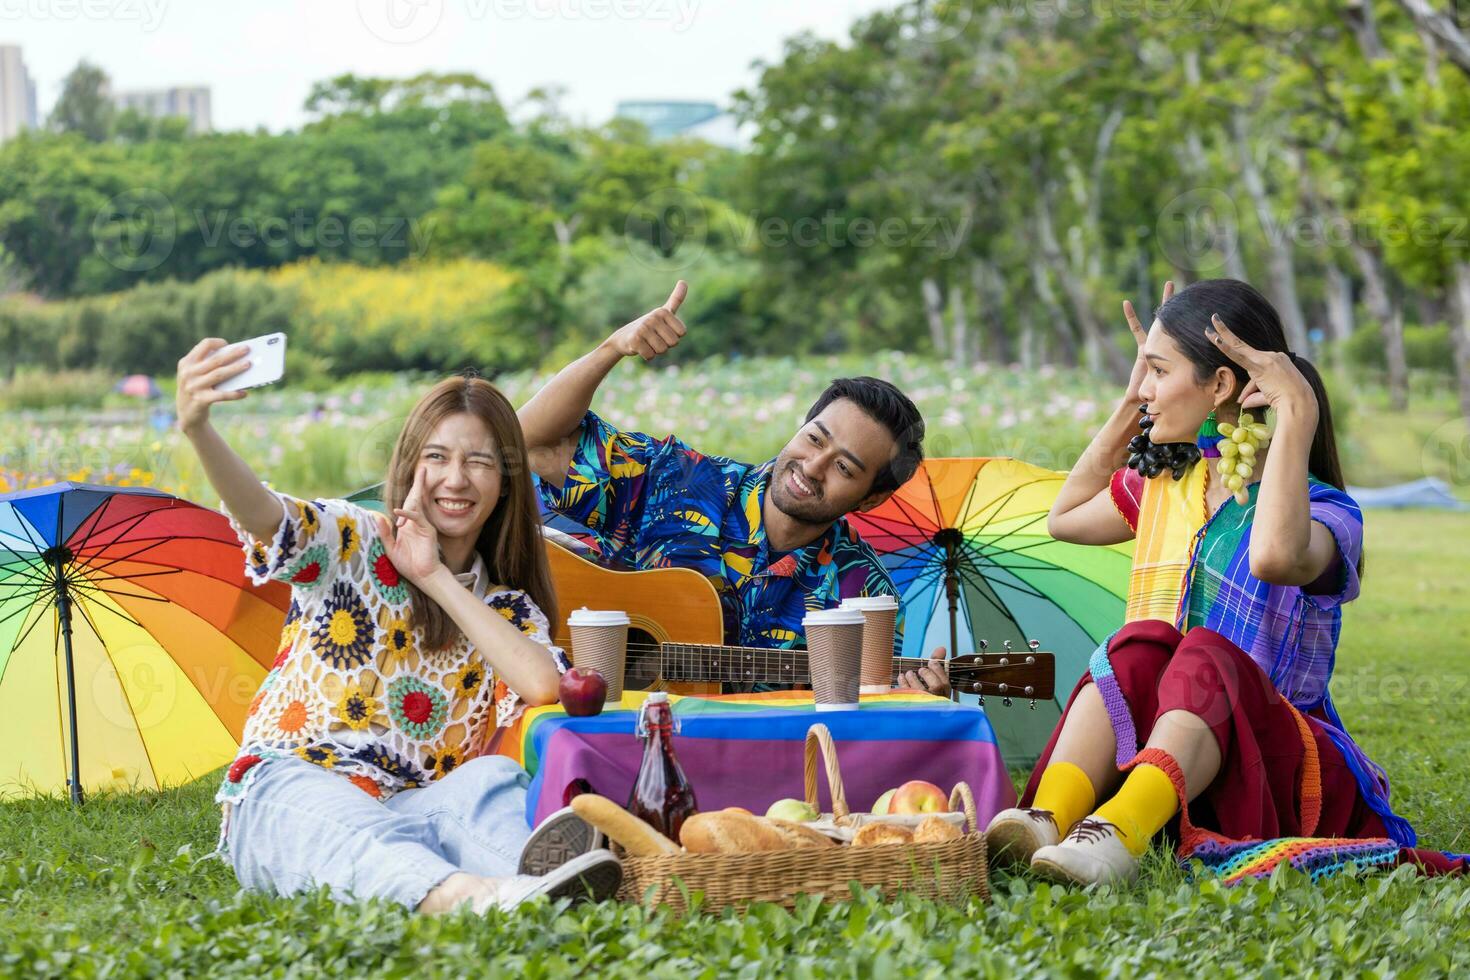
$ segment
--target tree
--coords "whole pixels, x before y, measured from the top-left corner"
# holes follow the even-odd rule
[[[65,78],[62,91],[49,119],[50,128],[60,132],[76,132],[92,142],[102,142],[111,139],[116,112],[110,93],[110,83],[105,71],[83,60]]]

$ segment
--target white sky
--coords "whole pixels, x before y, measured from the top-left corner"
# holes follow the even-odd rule
[[[898,0],[0,0],[0,44],[19,44],[36,86],[43,121],[58,94],[63,77],[83,57],[103,67],[118,90],[198,84],[210,85],[216,129],[293,128],[305,121],[300,108],[312,83],[344,72],[396,78],[424,71],[471,71],[493,83],[503,101],[512,106],[532,88],[556,84],[566,90],[563,108],[577,120],[598,124],[610,117],[619,99],[677,98],[724,102],[731,92],[754,81],[753,60],[778,58],[785,38],[807,28],[828,38],[844,37],[851,22],[864,13],[895,5]]]

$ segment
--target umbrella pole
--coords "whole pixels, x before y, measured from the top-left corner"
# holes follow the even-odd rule
[[[67,556],[60,550],[53,558],[56,575],[56,586],[57,606],[64,648],[67,682],[71,740],[70,750],[71,776],[69,780],[70,796],[73,803],[79,805],[83,803],[80,776],[77,711],[73,659],[71,609],[70,597],[65,578],[64,561]]]
[[[949,657],[959,656],[958,645],[957,614],[959,595],[959,576],[958,572],[960,536],[958,531],[951,529],[943,529],[934,538],[944,549],[945,584],[948,607],[950,642],[949,640]],[[958,701],[958,692],[951,685],[950,696],[951,701]]]

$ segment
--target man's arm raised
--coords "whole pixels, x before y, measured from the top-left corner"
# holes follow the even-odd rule
[[[687,282],[680,280],[664,305],[622,327],[596,348],[559,372],[519,410],[518,415],[525,437],[532,470],[543,480],[560,487],[564,481],[573,440],[599,386],[623,358],[637,355],[650,362],[677,345],[687,330],[676,314],[688,293]]]

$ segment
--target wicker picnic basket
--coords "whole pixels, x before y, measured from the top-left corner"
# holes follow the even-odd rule
[[[808,848],[740,854],[687,854],[623,858],[624,878],[617,897],[623,901],[666,905],[682,913],[691,898],[701,893],[704,908],[743,907],[756,902],[771,902],[791,908],[798,894],[818,895],[833,901],[852,897],[851,884],[880,888],[887,897],[903,892],[959,903],[974,895],[989,900],[985,837],[979,830],[973,796],[967,784],[958,783],[951,794],[950,808],[963,807],[968,829],[962,837],[941,843],[893,844],[857,847]],[[818,723],[809,729],[804,746],[806,802],[818,807],[817,760],[823,761],[833,805],[832,817],[841,826],[850,816],[833,742],[826,726]]]

